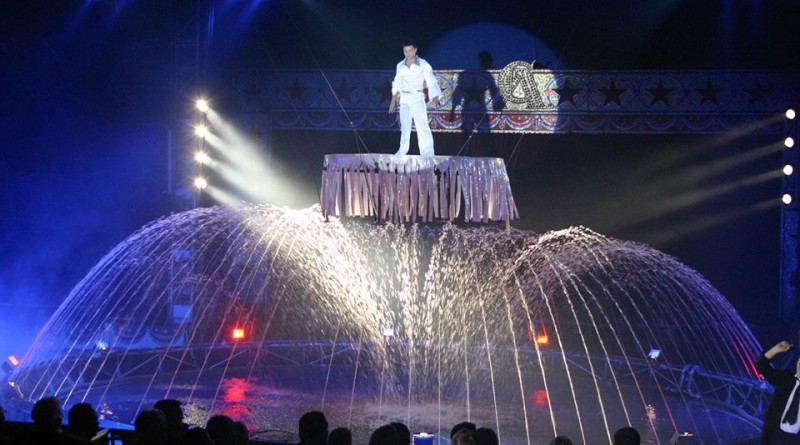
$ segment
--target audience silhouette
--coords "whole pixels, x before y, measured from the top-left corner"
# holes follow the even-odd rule
[[[213,415],[208,421],[206,425],[206,430],[217,445],[235,445],[237,441],[237,437],[235,423],[231,418],[225,415]]]
[[[9,445],[13,443],[13,438],[12,434],[8,430],[5,420],[5,412],[2,406],[0,406],[0,445]]]
[[[126,445],[245,445],[250,443],[250,434],[246,424],[224,415],[212,415],[204,427],[190,427],[184,420],[182,404],[179,400],[165,399],[155,403],[153,408],[140,411],[134,421],[135,434],[128,438],[118,430],[110,436]],[[20,428],[9,429],[5,421],[5,412],[0,405],[0,445],[83,445],[112,443],[98,434],[99,424],[97,411],[88,403],[77,403],[69,410],[67,431],[62,431],[62,405],[56,397],[44,397],[35,403],[30,413],[34,423],[32,429]],[[302,415],[298,423],[299,445],[353,445],[352,431],[348,428],[340,427],[329,432],[327,419],[322,411],[311,411]],[[471,421],[464,421],[453,426],[450,431],[451,445],[500,445],[498,435],[492,428],[484,427],[478,428]],[[381,426],[371,432],[368,445],[413,445],[413,437],[408,426],[401,422],[393,422]],[[641,439],[637,430],[629,426],[616,430],[613,438],[613,445],[640,445]],[[565,436],[556,436],[549,445],[572,445],[571,440]]]
[[[97,413],[90,403],[76,403],[68,412],[68,424],[67,431],[74,436],[88,440],[91,440],[98,433],[99,427],[99,422]]]
[[[450,432],[450,434],[451,440],[457,432],[463,429],[467,429],[473,432],[474,432],[478,429],[474,423],[467,421],[454,425]]]
[[[399,445],[399,441],[398,437],[397,430],[392,424],[388,424],[380,427],[373,431],[370,437],[369,441],[369,445]]]
[[[140,412],[136,417],[134,422],[135,434],[135,445],[163,445],[167,444],[168,438],[168,432],[166,416],[161,411],[154,409],[148,409]]]
[[[641,439],[639,434],[637,430],[629,426],[621,428],[615,432],[613,439],[613,445],[640,445]]]
[[[474,437],[475,431],[468,428],[462,428],[453,435],[452,440],[452,445],[477,445]]]
[[[549,445],[573,445],[571,440],[568,437],[564,436],[557,436],[551,441]]]
[[[397,433],[398,441],[398,445],[411,445],[411,434],[409,429],[404,423],[398,422],[394,422],[389,425],[394,427]]]
[[[185,435],[180,443],[182,445],[215,445],[215,443],[208,433],[204,428],[198,427],[194,427],[187,430]]]
[[[347,428],[340,427],[332,430],[328,436],[328,445],[352,445],[352,435],[351,431]]]
[[[152,407],[162,412],[165,416],[167,424],[168,434],[168,442],[177,444],[181,442],[189,429],[189,426],[183,422],[184,416],[182,407],[180,401],[171,399],[163,399],[156,402]]]
[[[234,442],[238,445],[248,445],[250,437],[249,436],[249,431],[247,427],[243,422],[239,421],[234,421],[234,430],[236,441]]]
[[[323,413],[319,411],[311,411],[303,415],[299,421],[298,430],[300,441],[300,445],[326,445],[328,437],[328,423]]]
[[[499,445],[499,441],[498,437],[496,433],[493,429],[485,427],[481,427],[476,430],[474,435],[476,444],[479,445]]]
[[[54,445],[89,444],[89,441],[66,433],[62,430],[62,422],[63,418],[61,401],[54,397],[45,397],[36,402],[33,407],[31,413],[31,417],[34,423],[33,433],[28,437],[25,443],[32,445]]]

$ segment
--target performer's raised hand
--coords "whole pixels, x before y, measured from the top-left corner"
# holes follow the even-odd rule
[[[777,355],[785,352],[789,350],[793,345],[787,341],[781,341],[771,348],[765,353],[766,358],[771,359]]]

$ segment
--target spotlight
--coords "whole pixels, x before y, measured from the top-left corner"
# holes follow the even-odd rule
[[[106,351],[108,349],[108,345],[105,341],[101,339],[102,340],[98,340],[96,344],[97,348],[102,351]]]
[[[25,397],[20,387],[16,383],[12,381],[7,381],[8,385],[15,394],[17,398],[21,400],[25,400]]]
[[[204,99],[198,99],[196,102],[196,107],[200,112],[205,113],[209,110],[208,102]]]
[[[19,365],[19,360],[13,355],[11,355],[7,357],[7,359],[3,362],[2,366],[2,370],[6,372],[7,373],[9,373],[15,368]]]
[[[793,166],[789,164],[786,164],[783,168],[783,174],[787,176],[792,175],[793,171]]]
[[[205,138],[209,135],[209,131],[207,127],[203,125],[197,125],[195,128],[195,133],[198,137]]]
[[[206,188],[208,184],[205,178],[201,177],[197,177],[194,181],[194,186],[198,189],[202,190]]]
[[[195,158],[194,156],[195,161],[201,164],[206,164],[210,159],[208,155],[204,152],[203,151],[199,151],[195,153]]]
[[[232,332],[232,338],[235,340],[239,340],[244,339],[245,335],[245,333],[244,329],[240,328],[234,328]]]
[[[670,445],[685,445],[694,444],[695,442],[694,438],[694,434],[690,432],[683,432],[681,433],[675,432],[671,439],[669,440]]]
[[[536,337],[536,343],[541,345],[545,345],[549,343],[549,337],[546,335],[540,335]]]
[[[794,109],[791,109],[791,108],[786,111],[785,115],[787,119],[792,120],[794,119],[796,114]]]
[[[648,354],[648,358],[653,361],[655,361],[659,358],[661,353],[660,349],[652,348]]]
[[[787,137],[784,142],[784,145],[788,148],[792,148],[794,145],[794,139],[791,137]]]
[[[793,200],[791,194],[787,193],[784,193],[782,197],[782,202],[787,205],[791,204]]]
[[[394,337],[395,333],[394,328],[390,327],[383,327],[381,330],[382,335],[386,338]]]

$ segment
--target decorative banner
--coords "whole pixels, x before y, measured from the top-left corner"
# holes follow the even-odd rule
[[[513,62],[500,70],[478,71],[437,71],[436,75],[443,93],[441,105],[429,109],[432,130],[442,132],[474,132],[536,133],[571,132],[606,133],[707,133],[734,132],[743,127],[759,133],[780,134],[783,128],[778,121],[752,127],[800,102],[800,71],[552,71],[535,69],[528,62]],[[274,128],[283,129],[394,131],[398,129],[397,116],[387,111],[391,96],[392,71],[242,71],[235,77],[236,105],[240,115],[271,114]]]

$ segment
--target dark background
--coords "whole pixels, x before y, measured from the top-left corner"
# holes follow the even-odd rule
[[[167,191],[167,149],[170,128],[175,138],[186,137],[191,129],[175,127],[173,108],[191,113],[191,97],[176,97],[172,82],[174,70],[173,36],[194,25],[190,0],[67,1],[11,1],[0,4],[0,198],[0,355],[22,354],[39,329],[72,288],[106,252],[144,224],[171,211]],[[447,2],[408,0],[399,2],[299,0],[214,1],[213,27],[203,18],[204,29],[212,29],[207,71],[208,94],[221,114],[232,115],[233,79],[237,69],[391,69],[402,58],[401,41],[412,38],[435,69],[478,69],[477,55],[482,49],[491,52],[495,69],[515,60],[533,61],[547,68],[606,70],[798,69],[800,62],[797,29],[800,1],[613,1]],[[780,169],[781,160],[774,137],[751,135],[564,135],[492,135],[491,143],[506,160],[522,219],[513,226],[541,232],[581,224],[608,236],[645,243],[674,256],[700,272],[727,296],[763,342],[784,334],[776,321],[780,222],[780,177],[749,184],[747,180]],[[287,166],[286,180],[296,185],[296,193],[283,199],[298,207],[314,204],[322,154],[357,151],[352,133],[280,132],[273,135],[272,162]],[[362,133],[369,151],[394,153],[400,132]],[[458,154],[463,143],[461,135],[436,133],[437,154]],[[484,136],[473,139],[470,153],[481,156],[488,147]]]

